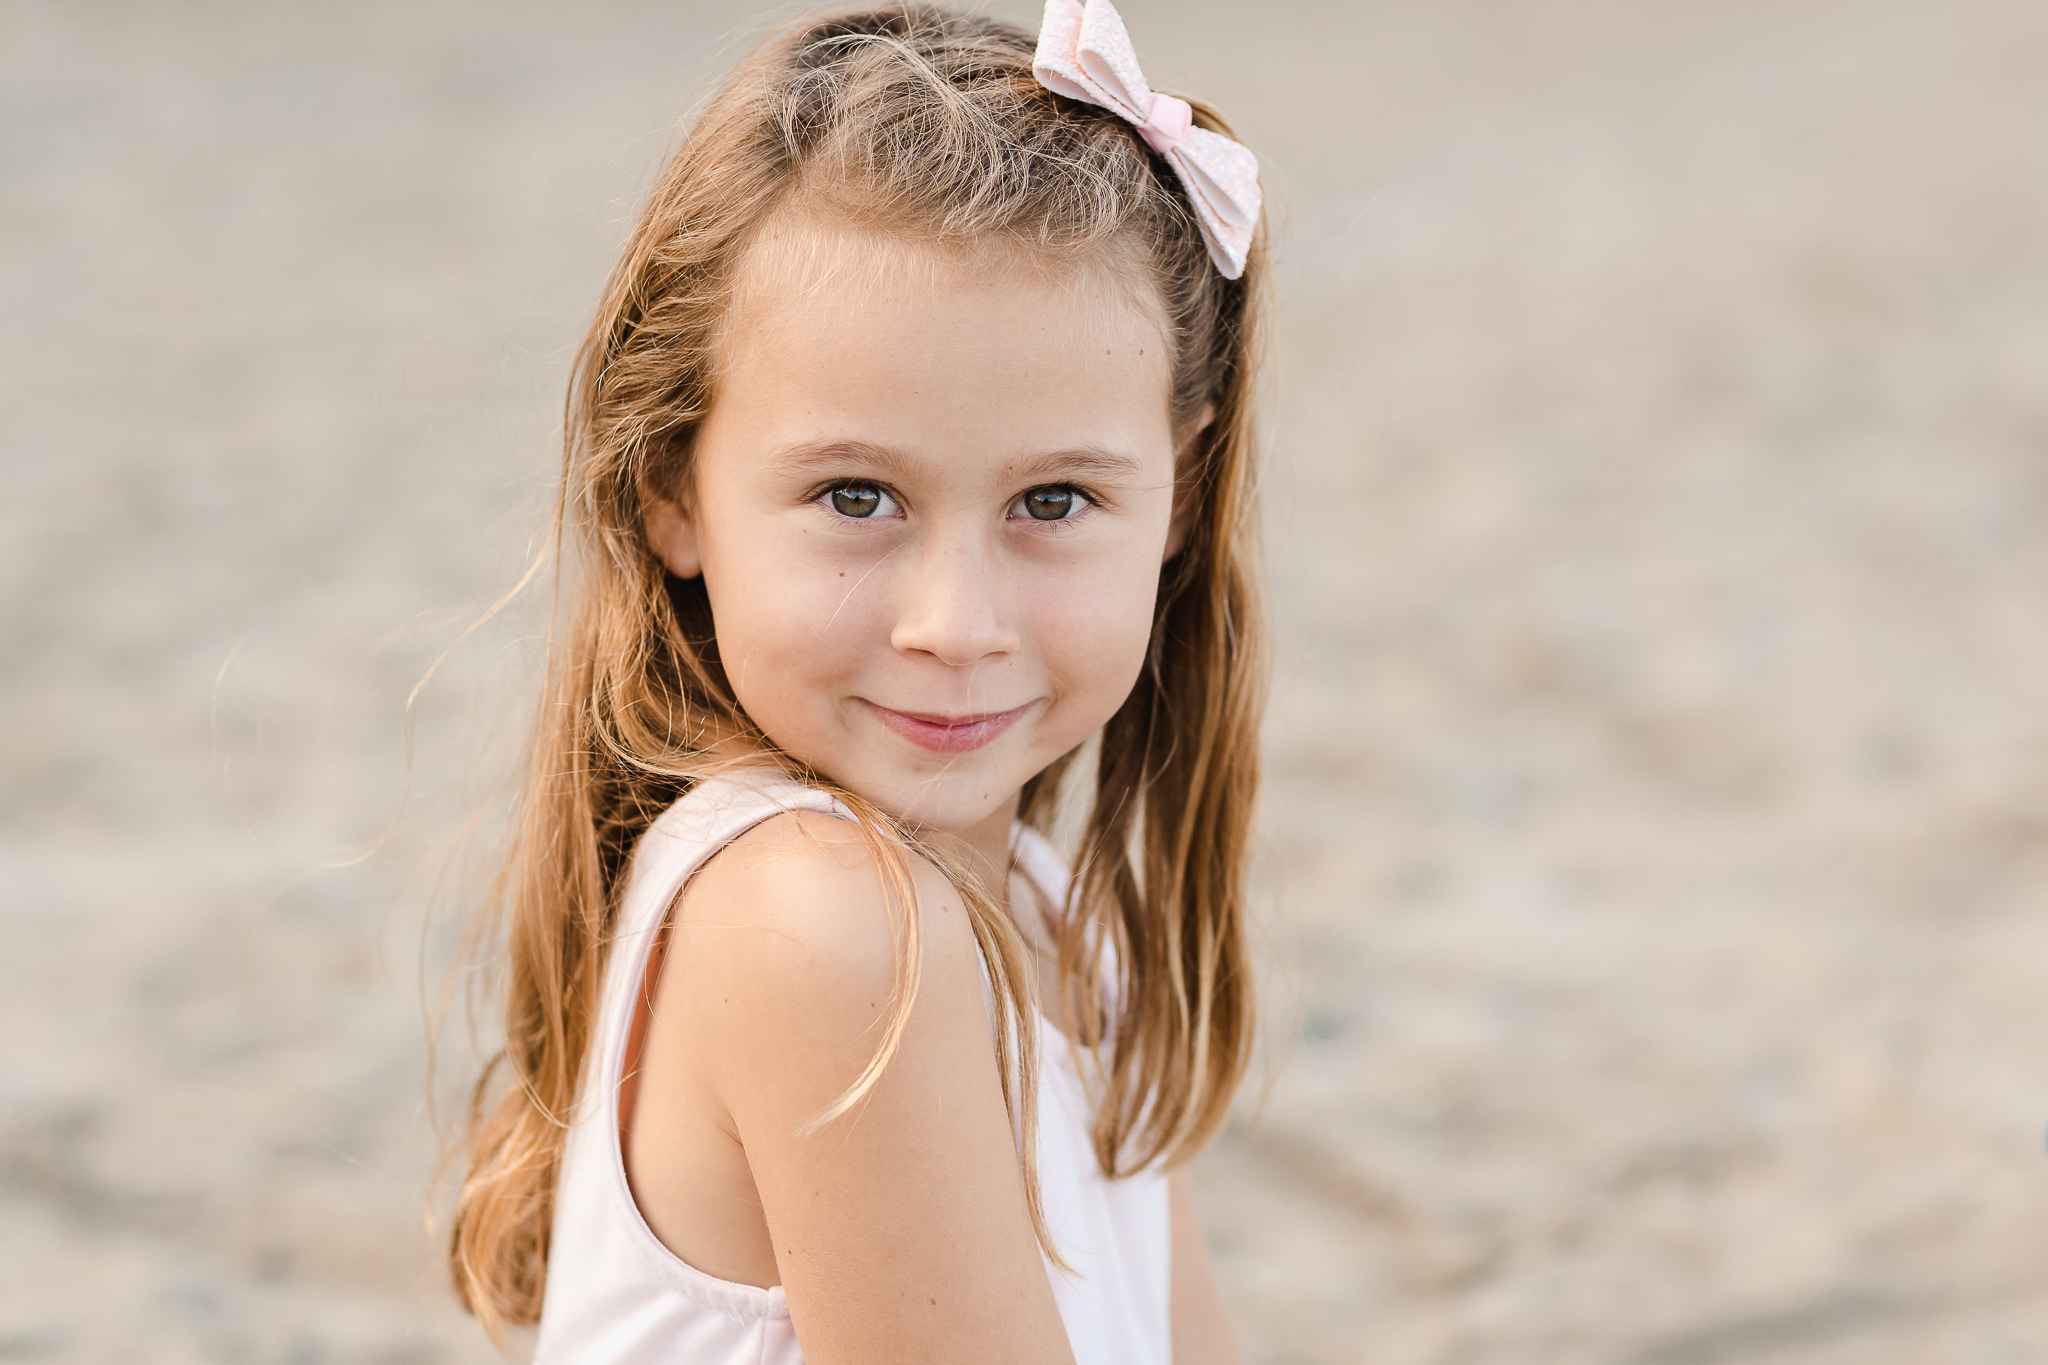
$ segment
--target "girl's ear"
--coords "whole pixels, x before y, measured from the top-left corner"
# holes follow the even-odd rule
[[[1217,415],[1214,402],[1205,403],[1198,421],[1179,442],[1176,452],[1176,474],[1174,500],[1162,563],[1175,557],[1182,549],[1200,506],[1200,480],[1189,476],[1189,468],[1196,441],[1213,423]]]
[[[649,491],[644,497],[643,528],[650,548],[672,574],[684,579],[694,578],[702,572],[702,556],[694,521],[682,503]]]

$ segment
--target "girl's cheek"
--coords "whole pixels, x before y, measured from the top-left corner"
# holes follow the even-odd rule
[[[763,534],[726,542],[716,562],[706,567],[719,650],[736,689],[743,690],[742,704],[758,705],[768,700],[760,694],[786,676],[789,663],[817,659],[845,637],[857,616],[860,594],[849,589],[858,576],[823,560],[816,546],[801,534]]]
[[[1142,668],[1149,643],[1156,592],[1156,571],[1148,577],[1145,564],[1133,562],[1112,575],[1089,574],[1070,584],[1038,616],[1037,633],[1046,654],[1066,676],[1069,694],[1088,697],[1095,708],[1112,713],[1130,693]]]

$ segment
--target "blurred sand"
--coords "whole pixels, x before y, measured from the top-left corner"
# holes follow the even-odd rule
[[[1199,1168],[1220,1262],[1255,1362],[2021,1363],[2048,1359],[2048,1054],[2048,540],[2048,10],[2025,0],[1264,4],[1123,5],[1154,81],[1218,103],[1266,160],[1279,230],[1279,366],[1269,484],[1279,649],[1264,890],[1301,1030],[1258,1125],[1236,1129]],[[669,123],[732,52],[744,5],[61,5],[0,2],[0,696],[12,721],[0,735],[0,1360],[450,1363],[494,1358],[442,1289],[420,1220],[435,1143],[422,1103],[422,979],[445,961],[461,886],[422,927],[438,856],[513,742],[538,621],[520,614],[465,643],[421,704],[410,807],[402,703],[428,661],[519,571],[548,493],[567,356]],[[325,866],[395,825],[396,835],[360,865]]]

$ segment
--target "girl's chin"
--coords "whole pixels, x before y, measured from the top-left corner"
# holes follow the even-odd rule
[[[1023,780],[1007,781],[986,773],[956,771],[929,775],[914,774],[827,773],[857,795],[907,825],[921,830],[967,835],[987,825],[993,818],[1008,821]]]
[[[904,824],[918,829],[966,836],[996,818],[1006,819],[1014,808],[1017,792],[1013,790],[996,795],[976,786],[970,791],[955,794],[925,790],[920,791],[879,793],[868,799]]]

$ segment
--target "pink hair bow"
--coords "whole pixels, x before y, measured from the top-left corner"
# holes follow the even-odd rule
[[[1056,93],[1108,108],[1135,125],[1145,141],[1166,159],[1187,189],[1215,265],[1227,280],[1241,276],[1262,201],[1255,156],[1238,142],[1192,125],[1192,109],[1185,100],[1152,91],[1143,77],[1122,19],[1108,0],[1048,0],[1033,67],[1038,81]]]

